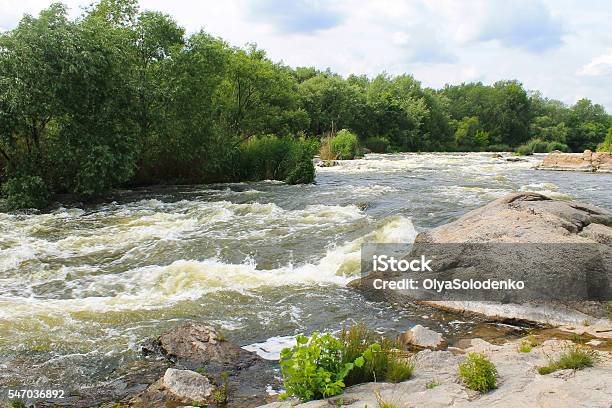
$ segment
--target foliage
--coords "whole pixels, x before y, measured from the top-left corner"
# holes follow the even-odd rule
[[[222,384],[216,388],[213,392],[212,397],[213,402],[217,404],[227,404],[229,397],[229,382],[228,378],[229,374],[226,370],[221,375]]]
[[[548,365],[538,368],[539,374],[544,375],[551,373],[558,370],[567,369],[580,370],[588,367],[592,367],[598,360],[599,356],[595,350],[579,345],[572,345],[567,348],[565,352],[561,355],[557,361],[551,361]]]
[[[569,152],[569,147],[565,144],[560,142],[554,141],[547,143],[547,147],[545,151],[550,152],[557,150],[563,152]]]
[[[360,154],[359,142],[357,136],[346,129],[342,129],[333,137],[329,141],[331,153],[338,159],[343,160],[348,160],[353,159]]]
[[[519,146],[515,149],[515,153],[518,155],[523,156],[533,155],[533,151],[528,145],[524,144]]]
[[[377,390],[375,392],[378,408],[397,408],[397,404],[394,403],[386,400],[382,397],[381,393]]]
[[[314,145],[307,141],[290,137],[280,138],[273,135],[255,137],[245,142],[240,146],[236,161],[239,165],[236,170],[235,180],[260,180],[264,179],[285,181],[290,184],[305,183],[310,183],[314,181],[315,172],[312,158],[314,151]]]
[[[568,146],[560,142],[555,141],[547,142],[541,139],[532,139],[526,144],[520,146],[516,148],[516,153],[520,155],[531,155],[534,153],[545,153],[550,152],[555,150],[559,150],[565,152],[569,150]]]
[[[364,147],[368,149],[374,153],[386,153],[389,146],[389,142],[385,138],[379,137],[372,137],[365,139],[362,143]]]
[[[458,365],[458,372],[459,376],[468,388],[485,394],[488,391],[497,387],[497,369],[484,354],[478,353],[469,353],[464,361]]]
[[[398,383],[406,380],[412,377],[414,373],[416,367],[415,362],[413,358],[404,358],[391,356],[393,357],[390,359],[386,370],[385,381],[393,383]]]
[[[426,384],[426,389],[432,389],[442,384],[438,381],[439,380],[434,379],[430,381]]]
[[[320,334],[316,332],[309,338],[300,334],[296,339],[297,343],[292,349],[286,348],[281,351],[280,365],[286,391],[285,396],[293,395],[304,401],[328,397],[340,394],[345,387],[344,379],[352,369],[363,365],[366,358],[371,356],[376,349],[375,344],[351,362],[343,363],[342,354],[342,342],[330,334]]]
[[[459,151],[480,151],[485,149],[488,144],[488,140],[489,136],[487,132],[479,128],[479,121],[477,117],[473,116],[464,118],[458,123],[455,135],[455,142]]]
[[[368,329],[364,323],[351,325],[351,326],[342,330],[340,337],[343,349],[343,362],[349,362],[361,355],[370,347],[375,344],[380,345],[380,352],[374,354],[371,358],[366,360],[364,366],[354,368],[349,374],[345,380],[346,385],[352,385],[366,382],[379,381],[383,380],[393,382],[399,382],[410,378],[414,372],[414,365],[411,359],[403,357],[400,352],[401,346],[398,342],[390,340],[373,331]]]
[[[38,176],[29,176],[25,175],[12,178],[2,185],[2,192],[7,196],[7,209],[11,210],[27,208],[30,209],[39,209],[48,206],[49,193],[45,184],[42,178]]]
[[[40,189],[51,199],[54,194],[71,194],[88,200],[117,187],[163,183],[205,183],[274,178],[292,183],[313,182],[314,169],[309,162],[315,151],[303,144],[302,139],[322,141],[325,135],[337,135],[321,142],[321,159],[352,158],[359,154],[359,144],[375,152],[479,150],[507,151],[518,146],[518,152],[554,151],[610,150],[612,120],[603,107],[585,98],[570,106],[526,90],[517,80],[499,81],[490,86],[477,82],[429,90],[410,75],[344,76],[310,67],[291,68],[268,58],[265,52],[252,44],[239,49],[200,30],[189,35],[168,15],[153,11],[140,11],[137,0],[100,0],[71,20],[65,6],[56,2],[35,16],[25,15],[14,29],[0,33],[0,184],[22,177],[32,177],[18,195],[17,181],[8,185],[13,194],[12,206],[33,205],[44,207],[46,199],[33,190]],[[253,140],[264,139],[274,135],[279,141],[260,142],[260,149],[248,145]],[[258,159],[251,153],[256,151],[264,156]]]
[[[597,148],[597,152],[605,152],[612,153],[612,128],[611,126],[608,130],[606,137],[603,142],[598,145]]]
[[[415,366],[413,359],[402,355],[397,342],[391,341],[370,330],[362,323],[343,329],[339,338],[328,334],[314,333],[310,340],[304,336],[298,336],[296,346],[291,349],[284,349],[281,353],[281,369],[288,396],[293,395],[303,400],[308,400],[332,396],[341,393],[344,387],[365,382],[376,381],[400,382],[409,378],[414,374]]]

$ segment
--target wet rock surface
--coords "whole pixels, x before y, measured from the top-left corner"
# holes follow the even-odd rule
[[[223,406],[234,407],[246,407],[258,405],[268,400],[267,387],[277,382],[273,363],[245,350],[224,338],[213,327],[196,323],[189,323],[161,335],[157,341],[146,343],[144,352],[161,352],[164,357],[173,362],[176,370],[170,372],[183,371],[180,375],[166,375],[129,401],[129,406],[140,407],[175,406],[202,401],[187,397],[191,385],[201,381],[200,377],[204,377],[217,389],[222,389],[227,382],[227,392],[228,402]],[[205,402],[210,404],[215,399],[211,390]],[[199,390],[204,393],[208,392],[206,387],[202,386]],[[169,387],[168,379],[173,379]]]

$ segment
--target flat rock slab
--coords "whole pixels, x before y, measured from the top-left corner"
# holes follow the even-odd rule
[[[593,172],[608,173],[612,172],[612,153],[602,152],[598,152],[594,153],[587,149],[584,153],[570,153],[552,152],[548,154],[537,168],[541,170],[579,171],[584,172]]]

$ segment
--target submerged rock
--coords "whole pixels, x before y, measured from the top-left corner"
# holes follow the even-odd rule
[[[426,348],[437,349],[444,346],[445,342],[441,334],[430,329],[420,325],[416,325],[399,336],[399,341],[405,346],[415,346],[421,348]]]
[[[612,172],[612,153],[602,152],[598,152],[594,153],[590,150],[586,150],[582,153],[570,153],[552,152],[548,154],[537,168],[543,170],[557,170],[572,171],[593,172],[608,173]]]

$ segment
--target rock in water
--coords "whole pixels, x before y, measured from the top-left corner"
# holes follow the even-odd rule
[[[176,396],[178,400],[182,400],[201,403],[208,400],[212,393],[213,388],[207,377],[189,370],[180,370],[172,368],[168,368],[163,378],[163,384],[170,392]]]
[[[485,206],[467,213],[458,220],[419,234],[414,242],[433,243],[505,242],[512,243],[605,243],[612,237],[612,213],[602,208],[584,203],[555,200],[541,194],[532,192],[523,192],[510,194],[496,200]]]
[[[532,244],[602,244],[602,248],[610,248],[612,241],[612,213],[604,209],[584,203],[554,200],[541,194],[530,192],[522,192],[502,197],[483,207],[472,211],[453,222],[419,234],[415,240],[415,244],[456,243],[509,243]],[[534,321],[555,324],[576,324],[592,316],[598,318],[606,315],[601,307],[585,302],[571,302],[569,311],[563,306],[550,308],[555,302],[543,302],[537,305],[520,305],[478,302],[464,302],[443,301],[430,304],[460,311],[472,311],[494,317]],[[563,253],[563,247],[559,246],[558,253],[542,254],[542,260],[561,267],[558,276],[567,276],[566,285],[572,285],[575,291],[591,292],[596,291],[609,295],[612,280],[610,268],[612,261],[609,250],[604,250],[598,264],[594,265],[588,254],[578,253]],[[493,253],[467,254],[455,261],[459,264],[469,264],[474,270],[485,271],[498,262]],[[533,273],[537,274],[542,272],[534,268]],[[596,274],[591,272],[595,270],[604,272]],[[536,255],[538,246],[533,247]]]
[[[598,152],[594,153],[590,150],[586,150],[582,153],[570,153],[552,152],[548,154],[537,168],[543,170],[557,170],[574,171],[593,172],[608,173],[612,172],[612,153],[602,152]]]
[[[180,403],[197,402],[206,402],[195,399],[188,401],[187,395],[195,396],[198,391],[204,395],[212,391],[212,383],[221,386],[227,379],[229,402],[228,407],[250,407],[266,402],[268,394],[266,389],[271,385],[277,386],[273,364],[227,340],[212,327],[204,324],[196,323],[188,323],[162,334],[156,341],[149,341],[144,344],[143,351],[149,354],[159,352],[176,366],[167,370],[165,375],[131,400],[130,405],[138,407],[173,406]],[[201,371],[203,375],[197,374],[196,370]]]
[[[399,341],[406,346],[415,346],[421,348],[426,348],[437,349],[442,347],[445,343],[445,342],[441,334],[430,329],[420,325],[417,325],[399,336]]]

